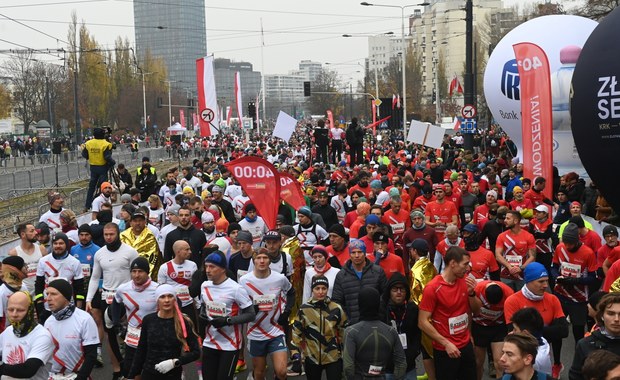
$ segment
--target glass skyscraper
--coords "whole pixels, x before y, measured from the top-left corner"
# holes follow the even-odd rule
[[[205,0],[166,0],[158,2],[134,1],[134,20],[136,48],[139,64],[143,61],[144,55],[148,50],[153,57],[162,58],[167,65],[169,80],[177,82],[171,86],[178,89],[190,88],[195,92],[196,84],[195,60],[206,55],[206,37]]]

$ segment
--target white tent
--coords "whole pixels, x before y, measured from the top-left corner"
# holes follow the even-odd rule
[[[187,132],[187,128],[182,127],[180,123],[177,122],[167,129],[168,134],[171,135],[182,135],[186,133]]]

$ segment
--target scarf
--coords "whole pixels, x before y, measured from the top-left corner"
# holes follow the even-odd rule
[[[52,312],[52,314],[57,321],[61,321],[69,318],[74,312],[76,307],[74,304],[70,303],[67,306],[60,310],[55,312]]]
[[[58,256],[52,252],[52,257],[57,260],[62,260],[68,257],[69,253],[69,250],[66,250],[62,255]]]
[[[245,220],[250,223],[252,223],[256,222],[258,216],[256,215],[255,217],[251,218],[250,218],[247,216],[245,216]]]
[[[526,285],[524,285],[521,290],[525,298],[531,301],[538,302],[543,300],[543,296],[539,296],[535,294],[528,289]]]
[[[23,337],[29,334],[37,325],[37,321],[35,317],[35,307],[31,297],[28,292],[23,292],[28,295],[29,301],[30,301],[27,313],[21,321],[17,322],[10,321],[14,331],[15,336],[19,337]]]
[[[27,276],[21,270],[17,268],[7,264],[3,264],[1,268],[4,283],[13,293],[21,289],[23,280]]]
[[[331,266],[329,262],[325,262],[327,263],[320,269],[319,268],[315,266],[314,269],[316,271],[316,275],[322,275],[331,269]]]
[[[144,284],[140,285],[136,285],[134,281],[132,281],[132,287],[135,291],[140,292],[144,291],[151,283],[153,281],[149,278]]]
[[[602,335],[607,338],[612,340],[616,340],[620,339],[620,336],[616,336],[612,335],[606,330],[604,326],[601,326],[600,330],[599,330]]]
[[[114,252],[118,250],[121,246],[122,243],[120,239],[120,236],[118,236],[116,240],[114,242],[107,244],[106,245],[107,249],[112,252]]]

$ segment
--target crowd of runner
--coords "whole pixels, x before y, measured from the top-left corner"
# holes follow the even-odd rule
[[[145,156],[139,169],[117,164],[109,181],[106,172],[115,164],[104,131],[97,131],[81,152],[91,165],[91,186],[86,206],[92,221],[78,225],[76,212],[65,208],[62,194],[49,193],[50,208],[36,224],[17,225],[19,240],[3,262],[0,292],[0,349],[3,353],[0,374],[17,378],[50,379],[87,379],[95,366],[111,365],[114,379],[181,379],[184,371],[195,371],[201,379],[225,380],[246,371],[255,379],[266,379],[269,356],[274,379],[305,375],[309,379],[481,379],[487,359],[490,377],[510,379],[559,379],[562,373],[561,348],[571,329],[576,348],[569,379],[605,379],[620,364],[620,309],[620,249],[614,213],[593,184],[587,186],[574,172],[553,178],[553,198],[543,196],[552,179],[524,177],[524,166],[512,157],[510,140],[495,128],[476,138],[474,150],[463,149],[463,135],[447,136],[439,151],[388,137],[377,141],[353,121],[346,131],[320,121],[316,127],[301,125],[289,144],[264,135],[249,143],[236,136],[181,142],[201,147],[192,163],[159,174]],[[223,164],[243,156],[257,156],[300,181],[307,205],[295,210],[281,200],[275,228],[269,228],[259,213],[261,199],[251,199]],[[110,363],[103,363],[102,346],[109,351]],[[591,225],[605,222],[600,236]],[[424,369],[416,369],[416,358],[421,355]]]

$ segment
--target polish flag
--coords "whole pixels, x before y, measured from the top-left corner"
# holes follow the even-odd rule
[[[397,95],[393,94],[392,101],[392,109],[395,109],[397,102],[396,96]]]
[[[196,69],[198,93],[198,119],[200,127],[200,137],[207,137],[218,134],[219,118],[213,64],[214,56],[208,56],[196,60]]]
[[[231,106],[227,106],[226,109],[226,123],[230,128],[230,123],[232,116],[232,108]]]
[[[400,96],[401,95],[397,94],[396,101],[396,108],[401,108],[401,103]]]
[[[459,131],[461,126],[461,122],[459,118],[455,116],[453,122],[452,129],[455,131]]]
[[[449,96],[452,97],[454,92],[463,94],[463,89],[457,77],[456,74],[450,83],[449,90]]]

